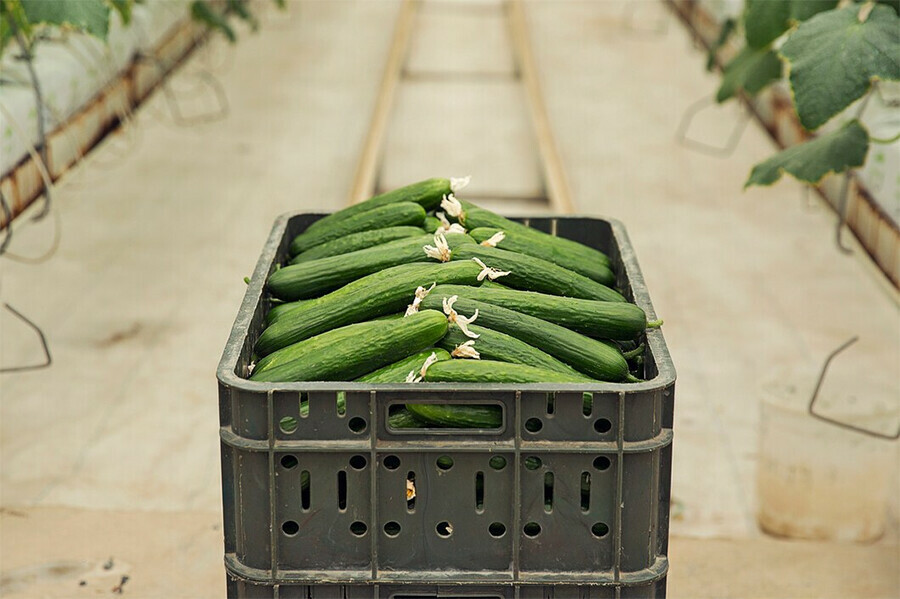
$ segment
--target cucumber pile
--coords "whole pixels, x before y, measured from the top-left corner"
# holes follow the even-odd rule
[[[263,382],[314,381],[354,381],[376,383],[452,382],[460,383],[549,383],[638,382],[643,360],[640,338],[647,327],[659,327],[662,321],[648,322],[644,311],[616,290],[614,265],[604,253],[568,239],[551,236],[454,197],[468,180],[430,179],[374,197],[320,219],[291,241],[289,258],[268,278],[267,289],[272,299],[264,330],[256,342],[251,380]],[[500,425],[500,406],[418,404],[391,407],[391,427],[425,427],[480,428]]]

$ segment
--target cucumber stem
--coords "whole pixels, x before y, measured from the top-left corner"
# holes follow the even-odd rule
[[[633,383],[645,382],[645,381],[634,376],[629,373],[626,377],[626,382]]]
[[[647,328],[658,328],[662,326],[664,322],[662,318],[657,320],[647,322]]]
[[[623,352],[623,356],[628,360],[630,360],[641,355],[644,352],[645,346],[642,342],[638,347],[630,351]]]

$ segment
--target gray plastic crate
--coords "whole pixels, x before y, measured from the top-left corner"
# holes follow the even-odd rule
[[[648,331],[642,384],[459,384],[259,383],[246,380],[253,345],[264,327],[269,298],[263,288],[268,275],[286,258],[289,242],[322,214],[286,214],[277,220],[252,277],[218,369],[225,550],[229,597],[376,598],[588,599],[665,596],[675,372],[660,329]],[[612,259],[620,288],[652,317],[656,318],[636,260],[623,226],[616,221],[571,217],[521,219],[530,226],[604,250]],[[503,407],[503,425],[498,430],[390,430],[386,423],[390,405],[411,401],[494,403]],[[417,493],[413,507],[407,502],[407,481],[412,473]],[[437,463],[444,455],[454,460],[448,470]],[[346,399],[345,413],[337,412],[338,395]],[[581,488],[585,472],[590,476],[589,491]],[[587,393],[591,399],[591,410],[582,408]],[[301,476],[309,476],[306,491],[301,486]],[[481,478],[481,496],[476,489],[476,476]],[[309,413],[301,418],[301,401]]]

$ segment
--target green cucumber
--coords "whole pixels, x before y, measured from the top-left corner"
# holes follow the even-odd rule
[[[479,285],[477,278],[483,269],[472,261],[442,263],[418,263],[401,265],[368,275],[324,296],[306,302],[281,315],[274,323],[265,329],[257,341],[255,348],[257,355],[263,356],[284,347],[334,328],[405,310],[412,301],[417,287],[448,283]]]
[[[351,380],[388,364],[401,352],[414,353],[433,344],[447,333],[447,319],[440,311],[424,310],[403,319],[374,321],[353,324],[332,330],[289,346],[270,354],[259,361],[250,378],[254,381],[318,381]]]
[[[425,423],[425,427],[450,428],[484,428],[495,429],[500,427],[502,423],[502,408],[498,405],[474,405],[470,406],[457,404],[446,405],[442,404],[406,404],[407,410],[416,418]],[[456,360],[449,360],[438,364],[448,364],[464,361]]]
[[[430,233],[434,233],[442,226],[442,222],[436,217],[431,215],[427,215],[424,220],[423,224],[423,228],[426,232]]]
[[[455,218],[468,229],[473,229],[487,227],[501,229],[507,233],[517,233],[523,236],[527,236],[553,248],[557,257],[554,261],[563,265],[581,262],[593,263],[598,262],[610,264],[609,257],[600,251],[575,241],[551,235],[506,218],[486,209],[478,207],[466,201],[461,201],[462,213]]]
[[[649,326],[653,327],[658,326],[659,321],[648,323],[645,312],[635,304],[619,302],[598,301],[550,295],[536,292],[498,288],[491,286],[474,287],[454,285],[441,285],[433,291],[447,296],[456,295],[502,307],[536,317],[593,337],[617,340],[631,340],[636,338]]]
[[[423,248],[435,243],[435,236],[427,234],[413,238],[396,240],[382,245],[349,253],[291,265],[284,267],[270,275],[267,285],[272,294],[284,300],[294,300],[316,297],[367,275],[398,265],[417,262],[434,262],[435,258],[430,257]],[[446,234],[445,238],[451,251],[464,244],[474,245],[472,238],[463,234]]]
[[[418,374],[426,359],[430,357],[433,352],[438,361],[449,360],[451,357],[449,353],[443,349],[437,348],[426,348],[426,349],[360,377],[355,381],[359,382],[380,383],[401,383],[405,382],[410,372],[414,371]]]
[[[432,178],[378,195],[328,215],[310,225],[306,231],[311,232],[331,227],[344,220],[362,213],[387,205],[403,202],[413,202],[418,204],[428,211],[438,207],[444,195],[451,193],[450,180],[441,178]]]
[[[497,248],[475,245],[457,248],[452,255],[452,260],[469,260],[477,257],[490,267],[511,273],[501,278],[503,285],[515,288],[541,292],[549,294],[602,301],[623,302],[627,301],[621,294],[598,282],[542,259]]]
[[[358,232],[396,226],[409,225],[421,225],[425,217],[425,211],[420,205],[410,202],[401,202],[394,204],[390,204],[348,217],[327,227],[317,228],[313,230],[309,229],[294,238],[290,246],[291,256],[299,254],[324,243]]]
[[[471,332],[480,335],[475,339],[468,338],[457,326],[451,324],[446,335],[438,342],[439,346],[451,352],[458,346],[472,340],[472,346],[480,355],[480,359],[527,365],[541,368],[579,378],[587,383],[593,380],[543,351],[516,338],[501,332],[473,324],[467,326]],[[445,288],[442,286],[435,289]]]
[[[593,381],[579,374],[571,375],[533,366],[486,360],[449,360],[431,365],[427,370],[424,378],[424,382],[457,382],[490,383],[583,383]],[[432,406],[436,404],[408,404],[407,406],[414,415],[424,419],[431,420],[414,408],[423,405]],[[460,407],[459,405],[444,407]]]
[[[598,380],[616,382],[622,381],[637,382],[630,374],[627,362],[618,349],[555,324],[525,314],[464,297],[458,297],[453,307],[460,314],[471,317],[477,308],[479,313],[477,320],[478,325],[508,334],[540,349],[573,367],[580,372]],[[448,297],[445,293],[430,293],[421,303],[421,308],[442,309],[444,299]]]
[[[281,316],[300,305],[309,301],[310,300],[297,300],[299,301],[280,303],[272,306],[266,314],[266,326],[270,325],[277,321]]]
[[[603,254],[598,254],[603,259],[589,260],[584,257],[562,249],[554,242],[548,243],[542,238],[533,234],[525,234],[515,229],[508,231],[496,228],[480,227],[471,231],[470,235],[479,243],[483,243],[499,232],[504,232],[504,238],[494,246],[499,248],[532,256],[546,260],[585,276],[608,286],[614,285],[616,280],[615,275],[610,268],[610,260]]]
[[[415,416],[404,406],[394,405],[391,410],[388,417],[388,423],[390,428],[395,429],[422,428],[429,425]]]
[[[294,264],[348,253],[384,244],[399,239],[422,236],[424,229],[413,226],[395,226],[351,233],[345,236],[316,246],[294,257],[289,263]]]

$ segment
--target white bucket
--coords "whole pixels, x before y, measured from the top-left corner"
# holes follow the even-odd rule
[[[771,534],[794,538],[864,542],[878,539],[885,531],[889,490],[896,480],[898,444],[839,427],[811,416],[807,411],[818,373],[809,370],[800,375],[779,377],[779,382],[767,386],[761,406],[759,462],[757,473],[758,521],[761,528]],[[855,426],[888,434],[896,431],[900,401],[894,384],[857,379],[855,384],[825,381],[816,403],[816,412]],[[801,386],[791,381],[804,381]]]

